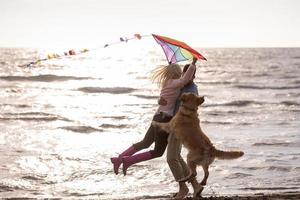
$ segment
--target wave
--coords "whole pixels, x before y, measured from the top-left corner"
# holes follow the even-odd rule
[[[216,110],[214,111],[207,111],[207,113],[206,114],[210,116],[223,116],[221,117],[225,116],[225,117],[229,115],[237,115],[252,114],[252,112],[250,112],[239,110],[230,110],[226,111],[228,110],[224,111]]]
[[[296,171],[300,171],[300,167],[295,167],[294,170]]]
[[[122,87],[106,88],[96,87],[81,87],[83,88],[78,88],[79,91],[87,93],[104,93],[119,94],[123,94],[130,93],[136,90],[137,89],[132,88]]]
[[[234,84],[237,82],[233,81],[196,81],[196,84],[211,85],[227,85]]]
[[[31,180],[35,181],[39,181],[44,180],[42,179],[44,178],[33,175],[26,175],[28,176],[23,176],[22,179]]]
[[[1,120],[5,121],[14,120],[33,121],[54,121],[58,120],[67,121],[72,121],[70,120],[57,115],[47,113],[39,112],[27,112],[25,113],[6,113],[2,114],[5,116],[0,116],[0,122]]]
[[[300,104],[300,103],[293,101],[282,101],[278,103],[258,101],[252,100],[234,100],[236,101],[225,102],[227,103],[213,104],[203,105],[203,107],[208,107],[225,106],[231,106],[242,107],[252,105],[258,105],[273,104],[289,106],[299,106]]]
[[[243,85],[235,85],[234,87],[241,89],[258,89],[262,90],[264,89],[279,90],[297,89],[299,89],[300,87],[300,85],[294,86],[280,86],[276,87],[270,86],[259,86]]]
[[[109,118],[119,120],[127,119],[129,117],[127,116],[103,116],[100,118]]]
[[[235,101],[229,102],[224,104],[224,106],[247,106],[251,104],[263,104],[260,102],[249,100],[237,100]]]
[[[246,187],[241,189],[248,190],[291,190],[300,189],[300,187]]]
[[[251,176],[254,176],[251,174],[241,173],[237,172],[237,173],[230,174],[230,175],[225,178],[231,179],[242,178],[243,178]]]
[[[72,161],[91,161],[88,159],[76,158],[72,157],[65,157],[64,159]]]
[[[224,122],[212,121],[204,120],[202,121],[201,122],[201,123],[208,124],[219,124],[223,125],[232,124],[232,122],[222,121]]]
[[[296,80],[291,83],[297,84],[300,84],[300,80]]]
[[[251,145],[254,146],[290,146],[295,143],[285,142],[274,142],[270,143],[264,142],[258,142],[260,143],[255,143]]]
[[[271,166],[254,166],[246,167],[238,166],[234,168],[236,168],[245,170],[254,171],[261,170],[276,171],[285,172],[289,172],[293,170],[297,170],[296,169],[295,167],[283,166],[274,166],[274,164]],[[275,162],[282,161],[284,160],[279,160],[275,161],[276,160],[270,162]],[[267,162],[267,159],[266,160]]]
[[[275,171],[288,172],[292,170],[292,168],[291,167],[277,166],[263,166],[259,167],[247,167],[243,169],[254,170],[264,170]]]
[[[274,171],[288,172],[292,170],[292,167],[277,166],[270,166],[266,168],[267,170]]]
[[[15,190],[16,189],[5,185],[0,185],[0,192],[11,192]]]
[[[115,125],[111,124],[103,124],[99,127],[104,128],[114,128],[119,129],[128,127],[128,125],[124,124]]]
[[[300,104],[300,103],[293,101],[282,101],[279,103],[287,106],[299,106]]]
[[[121,106],[135,106],[133,107],[137,106],[141,106],[141,108],[149,108],[155,106],[157,106],[157,104],[152,104],[148,103],[146,104],[124,104]]]
[[[261,102],[249,100],[236,100],[234,101],[233,101],[225,103],[217,104],[212,104],[206,105],[203,107],[208,107],[223,106],[235,106],[239,107],[246,106],[253,104],[261,105],[266,103],[262,102]]]
[[[57,181],[44,181],[40,184],[49,185],[57,184]]]
[[[85,193],[71,192],[72,193],[67,192],[63,192],[66,196],[75,197],[81,197],[96,196],[100,196],[106,194],[104,193]]]
[[[143,80],[147,79],[146,80],[149,78],[146,76],[137,76],[136,79]]]
[[[0,107],[5,106],[7,106],[19,108],[28,108],[32,106],[25,104],[1,104]]]
[[[274,95],[277,97],[277,96],[282,97],[286,97],[287,94],[290,98],[293,97],[300,97],[300,93],[298,92],[287,92],[289,93],[282,94],[278,93]]]
[[[74,132],[81,133],[88,133],[97,132],[101,132],[104,130],[95,128],[88,126],[66,126],[64,127],[60,127],[58,128]]]
[[[131,96],[135,96],[139,98],[148,99],[158,99],[159,97],[160,96],[156,96],[142,95],[133,95]]]
[[[256,166],[246,167],[241,167],[238,166],[234,168],[244,169],[252,171],[260,170],[266,168],[264,167],[259,167],[261,166],[254,167]]]
[[[0,183],[0,192],[11,192],[17,190],[23,189],[23,188],[16,186],[5,185],[2,183]]]
[[[15,120],[30,121],[55,121],[59,119],[56,117],[14,117],[16,118],[8,117],[0,117],[0,121],[6,121]]]
[[[90,77],[85,77],[67,76],[60,76],[56,75],[46,74],[45,75],[29,76],[0,76],[0,80],[11,81],[24,81],[41,82],[50,82],[61,81],[78,80],[95,79]]]

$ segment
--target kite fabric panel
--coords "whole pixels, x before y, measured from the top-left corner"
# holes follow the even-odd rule
[[[153,34],[152,35],[158,44],[162,47],[167,59],[170,64],[191,59],[194,57],[196,57],[198,59],[206,60],[206,58],[204,57],[198,52],[183,42],[166,37]]]

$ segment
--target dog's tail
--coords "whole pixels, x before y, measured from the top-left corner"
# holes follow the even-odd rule
[[[235,159],[240,157],[244,155],[244,152],[240,151],[224,151],[216,149],[215,150],[215,156],[220,159]]]

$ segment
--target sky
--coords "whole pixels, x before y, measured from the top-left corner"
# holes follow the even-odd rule
[[[154,33],[167,36],[184,41],[197,47],[300,47],[300,0],[0,0],[0,47],[35,47],[39,48],[48,47],[93,47],[114,41],[122,36],[131,36],[135,33],[148,34]]]

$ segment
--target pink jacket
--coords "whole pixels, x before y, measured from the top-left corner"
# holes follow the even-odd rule
[[[195,65],[191,64],[187,71],[185,72],[183,76],[178,79],[174,79],[168,80],[166,86],[164,86],[161,90],[160,96],[164,98],[167,102],[167,105],[161,106],[163,105],[160,105],[157,111],[157,113],[163,112],[171,116],[173,116],[173,111],[175,106],[176,100],[178,97],[180,93],[180,89],[184,87],[190,80],[192,80],[196,67]]]

